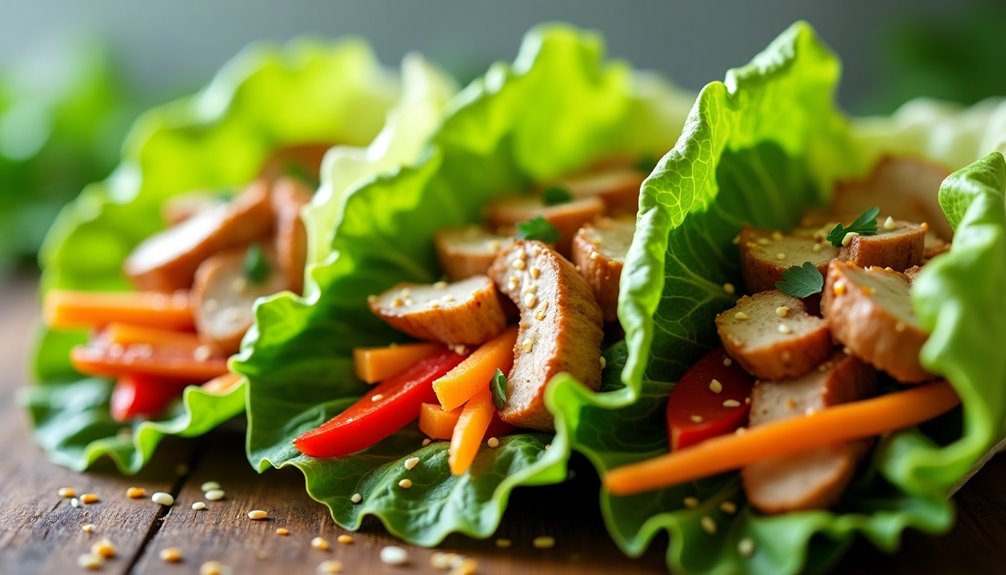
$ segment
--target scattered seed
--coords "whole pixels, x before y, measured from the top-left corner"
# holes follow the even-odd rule
[[[204,495],[207,500],[214,501],[219,501],[225,497],[225,492],[220,489],[208,490]]]
[[[200,575],[228,575],[233,572],[230,567],[218,561],[207,561],[200,566]]]
[[[544,448],[546,451],[550,449],[551,445],[549,442],[548,444],[546,444]]]
[[[362,495],[359,493],[354,493],[351,497],[350,499],[352,503],[357,504],[361,502],[362,500]]]
[[[209,346],[203,345],[198,345],[193,352],[193,357],[196,361],[203,362],[208,360],[212,355],[212,350]]]
[[[846,291],[846,287],[844,282],[838,281],[833,284],[833,292],[837,295],[842,296]]]
[[[203,483],[200,487],[201,491],[206,492],[216,490],[220,490],[222,487],[220,483],[216,481],[208,481]]]
[[[775,312],[778,317],[783,318],[787,317],[789,315],[790,309],[788,306],[780,306],[776,308]]]
[[[399,487],[403,489],[409,489],[412,487],[413,483],[411,479],[405,478],[398,482]]]
[[[317,549],[321,550],[326,551],[330,549],[330,545],[328,541],[321,537],[314,537],[311,541],[311,547]]]
[[[892,216],[888,216],[885,220],[883,226],[884,230],[894,230],[897,226]]]
[[[354,544],[354,538],[350,535],[346,534],[342,534],[337,537],[337,541],[341,544]]]
[[[58,489],[57,493],[58,497],[65,498],[72,498],[76,496],[76,490],[71,487],[63,487]]]
[[[499,447],[500,443],[499,439],[495,437],[490,437],[487,441],[488,448],[489,447],[494,449],[498,447]]]
[[[522,259],[514,259],[512,263],[512,267],[515,269],[520,270],[524,270],[526,267],[526,262]]]
[[[409,558],[406,550],[400,547],[394,546],[386,546],[380,550],[380,558],[383,563],[394,566],[407,564]],[[523,260],[515,260],[519,262]]]
[[[739,401],[732,399],[728,399],[723,402],[723,407],[734,408],[738,407],[741,405]]]
[[[376,394],[370,397],[372,402],[377,402],[383,400],[384,398],[383,394]]]
[[[548,536],[539,536],[534,538],[533,542],[533,546],[538,549],[549,549],[555,547],[555,541],[554,537]]]
[[[717,529],[715,521],[709,516],[703,516],[700,520],[700,524],[703,530],[710,534],[710,535],[715,534]]]
[[[476,575],[478,563],[475,559],[462,557],[459,562],[456,563],[449,575]]]
[[[94,532],[95,530],[95,525],[93,524],[85,524],[80,528],[86,533],[90,534]]]
[[[718,394],[722,392],[723,388],[722,383],[716,379],[712,379],[709,384],[709,389],[714,393]]]
[[[407,459],[404,463],[404,467],[408,470],[412,470],[420,463],[420,459],[417,457],[412,457]]]
[[[72,498],[70,502],[70,505],[75,508],[77,508],[81,506],[80,501],[76,498]]]
[[[695,423],[699,423],[703,422],[703,418],[701,416],[697,415],[692,415],[691,417],[690,415],[690,420]]]
[[[732,365],[733,361],[732,359],[728,357],[724,357],[722,362],[724,366],[728,367]]]
[[[440,290],[446,289],[447,285],[448,285],[446,281],[441,281],[434,282],[433,287]]]
[[[342,572],[343,564],[337,560],[325,560],[316,566],[316,571],[321,574],[337,574]]]
[[[741,321],[749,319],[749,316],[744,312],[739,311],[734,314],[734,318]]]
[[[276,534],[280,536],[288,536],[290,532],[287,528],[286,528],[281,527],[276,529]]]
[[[783,239],[783,235],[780,231],[776,230],[771,233],[771,235],[772,239],[776,241],[780,241]]]
[[[780,252],[775,255],[776,259],[781,261],[786,259],[786,254],[782,252]]]
[[[138,499],[146,497],[146,490],[141,487],[129,487],[126,492],[127,497],[131,499]]]
[[[449,569],[460,563],[465,558],[457,553],[435,552],[430,557],[430,564],[434,569],[443,570]]]
[[[192,510],[198,511],[205,510],[207,506],[206,505],[205,503],[201,501],[196,501],[198,502],[194,502],[191,506]]]
[[[859,232],[847,232],[843,237],[841,243],[843,247],[847,247],[855,237],[859,236]]]
[[[428,446],[433,441],[429,438],[424,438],[423,443],[422,441],[422,446]]]
[[[686,508],[695,508],[699,505],[699,501],[696,497],[688,496],[683,499],[683,503]]]
[[[525,294],[523,302],[527,308],[534,308],[537,304],[537,296],[533,292],[529,292]]]
[[[720,510],[727,514],[732,514],[736,513],[737,509],[736,504],[730,501],[725,501],[720,504]]]
[[[770,241],[768,238],[758,238],[757,240],[757,244],[763,246],[765,246],[769,245]]]
[[[777,327],[777,331],[781,334],[788,334],[792,333],[792,329],[786,324],[779,324]]]
[[[906,326],[904,322],[898,321],[895,325],[895,331],[899,333],[904,332],[906,328]]]
[[[256,510],[249,511],[247,515],[249,519],[257,521],[267,519],[269,514],[264,510],[256,509]]]
[[[535,312],[534,316],[536,320],[540,321],[544,321],[544,320],[546,316],[544,311],[543,310],[539,310]]]
[[[532,267],[531,269],[530,267],[530,274],[533,279],[537,279],[540,277],[541,273],[540,269],[536,267]]]
[[[742,435],[746,433],[748,428],[744,427],[740,427],[735,430],[735,435]]]
[[[159,556],[162,561],[169,563],[179,563],[182,559],[182,554],[180,549],[176,547],[170,547],[163,549],[159,552]]]
[[[508,539],[504,538],[500,538],[495,541],[496,547],[501,548],[510,548],[512,545],[512,541]]]
[[[607,364],[606,358],[602,355],[599,359],[600,365],[602,369],[602,370],[606,368]]]
[[[748,538],[742,538],[738,543],[737,547],[739,554],[745,557],[749,557],[753,554],[755,549],[755,545],[752,539]]]
[[[95,571],[100,570],[104,564],[103,558],[97,555],[90,553],[78,556],[77,563],[78,566],[83,569]]]
[[[819,243],[815,243],[812,247],[812,251],[816,253],[820,252],[822,249],[822,245]]]
[[[92,504],[100,502],[100,498],[97,494],[91,493],[86,493],[80,496],[80,502],[86,504]]]
[[[116,555],[116,549],[113,543],[108,538],[104,538],[94,543],[91,547],[91,553],[106,559],[114,558]]]
[[[735,294],[736,290],[735,286],[731,283],[724,283],[722,287],[723,290],[726,294],[731,295]]]
[[[162,492],[155,492],[151,498],[154,503],[164,506],[172,506],[174,503],[174,497],[168,493]]]

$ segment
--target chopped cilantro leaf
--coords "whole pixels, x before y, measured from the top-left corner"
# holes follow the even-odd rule
[[[256,243],[249,247],[244,261],[243,268],[245,278],[250,282],[257,285],[263,284],[269,277],[271,270],[269,262],[261,246]]]
[[[804,298],[822,291],[824,286],[824,278],[816,266],[809,262],[805,262],[800,266],[793,266],[783,272],[783,280],[776,283],[775,287],[782,292],[797,298]]]
[[[506,390],[507,378],[500,369],[497,369],[490,382],[491,392],[492,390],[493,401],[497,409],[503,409],[507,398],[506,395]]]
[[[525,221],[517,224],[517,237],[521,239],[530,240],[535,240],[551,244],[559,240],[559,232],[555,227],[542,216],[538,216],[533,219]]]
[[[837,224],[828,235],[828,240],[834,247],[842,247],[845,236],[849,233],[854,233],[865,236],[876,234],[878,228],[876,220],[880,212],[880,208],[875,206],[866,210],[861,214],[847,227],[841,224]]]
[[[573,198],[573,194],[566,188],[558,186],[553,186],[546,189],[542,194],[543,203],[547,206],[553,206],[570,202]]]

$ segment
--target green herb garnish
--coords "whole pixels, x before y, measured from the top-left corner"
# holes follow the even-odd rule
[[[503,409],[506,402],[506,390],[507,378],[500,369],[497,369],[490,382],[491,392],[492,390],[493,401],[497,409]]]
[[[874,235],[877,233],[878,227],[876,220],[880,212],[880,208],[875,206],[866,210],[861,214],[847,227],[841,224],[837,224],[828,235],[827,240],[835,247],[842,247],[845,236],[849,233],[855,233],[865,236]]]
[[[313,190],[318,188],[321,185],[317,174],[312,173],[302,165],[296,162],[291,161],[285,163],[282,170],[284,175],[298,180],[302,182]]]
[[[542,216],[538,216],[533,219],[525,221],[517,224],[517,237],[521,239],[530,240],[535,240],[550,244],[557,242],[559,238],[559,232],[555,227]]]
[[[659,158],[651,155],[645,155],[638,158],[635,164],[635,169],[641,172],[649,173],[653,171],[659,161]]]
[[[566,188],[558,186],[553,186],[544,190],[542,197],[543,203],[547,206],[553,206],[570,202],[573,198],[573,194]]]
[[[269,276],[271,271],[271,266],[260,245],[254,244],[248,248],[243,267],[244,275],[247,280],[252,283],[258,285],[265,283]]]
[[[805,262],[800,266],[793,266],[782,272],[783,280],[775,283],[775,287],[782,292],[797,298],[804,298],[822,291],[824,286],[824,278],[815,265],[810,262]]]

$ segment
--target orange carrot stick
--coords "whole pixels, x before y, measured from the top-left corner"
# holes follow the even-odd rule
[[[373,348],[357,348],[353,349],[354,361],[354,369],[358,378],[365,382],[373,384],[389,378],[399,373],[435,351],[440,344],[428,343],[416,343],[414,344],[403,344]]]
[[[422,403],[419,422],[419,429],[428,437],[432,439],[449,440],[452,436],[462,410],[459,408],[452,411],[445,411],[439,404]]]
[[[99,327],[115,322],[119,322],[142,326],[176,330],[191,330],[194,324],[193,315],[188,294],[184,292],[169,294],[154,292],[80,292],[60,290],[52,290],[45,295],[44,316],[48,326],[57,329],[68,329],[88,327]]]
[[[518,332],[517,327],[513,326],[491,340],[485,343],[452,370],[434,382],[433,387],[441,406],[448,411],[454,410],[468,401],[480,390],[487,387],[497,369],[502,370],[504,374],[508,374],[514,362],[514,347]]]
[[[452,474],[456,476],[463,475],[472,464],[495,412],[495,408],[487,380],[483,387],[465,404],[454,430],[448,452],[448,462]]]
[[[614,495],[629,495],[674,485],[742,467],[771,458],[791,455],[821,447],[874,436],[921,423],[937,417],[959,404],[959,399],[951,386],[945,380],[870,399],[835,406],[804,416],[798,416],[758,426],[738,435],[727,435],[709,439],[692,447],[609,471],[604,478],[605,487]]]
[[[111,344],[98,340],[86,345],[78,345],[71,350],[71,362],[75,369],[82,374],[100,376],[118,376],[128,374],[136,374],[180,381],[201,382],[210,380],[228,373],[226,356],[204,356],[185,349],[150,346],[145,344],[135,344],[124,346],[116,344]]]
[[[111,323],[104,329],[104,333],[109,342],[122,345],[141,344],[179,348],[194,350],[203,344],[195,333],[155,328],[121,323]]]

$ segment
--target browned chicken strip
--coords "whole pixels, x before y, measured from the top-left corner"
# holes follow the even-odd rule
[[[306,260],[307,242],[305,226],[300,216],[301,209],[311,201],[313,191],[299,180],[284,177],[277,180],[273,186],[271,200],[276,219],[275,227],[276,235],[274,243],[279,266],[290,290],[298,294],[302,293]]]
[[[198,213],[180,224],[150,237],[137,246],[125,261],[125,273],[131,278],[138,289],[170,292],[191,287],[197,267],[212,255],[227,249],[242,246],[268,235],[273,229],[274,220],[268,185],[264,182],[256,182],[230,202]]]
[[[597,197],[604,201],[607,211],[614,214],[623,214],[634,215],[638,210],[638,201],[641,185],[647,174],[632,167],[618,167],[562,178],[554,184],[569,191],[574,197],[581,198]]]
[[[861,267],[875,266],[892,268],[897,271],[902,271],[912,266],[922,264],[924,255],[925,241],[929,225],[894,220],[889,218],[878,224],[878,233],[874,235],[849,235],[849,241],[841,249],[839,258],[850,261]]]
[[[214,346],[227,355],[237,352],[243,337],[254,321],[253,304],[257,298],[286,290],[286,282],[277,265],[275,257],[263,250],[267,275],[260,283],[246,277],[245,265],[249,249],[241,248],[226,251],[210,257],[199,266],[192,291],[192,298],[197,330],[201,340]]]
[[[192,192],[167,198],[164,202],[161,209],[163,221],[171,227],[179,224],[199,213],[216,207],[227,202],[227,198],[211,192]]]
[[[630,246],[635,229],[635,216],[623,216],[616,218],[602,218],[592,224],[588,224],[579,230],[574,238],[572,260],[578,270],[588,282],[607,322],[617,321],[617,309],[619,290],[619,283],[625,257]]]
[[[490,225],[498,229],[511,229],[519,223],[531,220],[538,216],[543,217],[557,229],[560,236],[554,248],[561,254],[569,256],[573,237],[582,226],[603,214],[605,205],[601,199],[594,197],[576,198],[570,201],[550,206],[545,204],[543,198],[536,196],[510,196],[493,201],[486,208],[486,218]]]
[[[476,275],[485,275],[500,251],[512,245],[514,238],[494,233],[480,226],[467,226],[469,227],[444,229],[437,233],[434,240],[438,258],[442,270],[451,281],[455,281]]]
[[[934,377],[920,365],[919,354],[928,337],[915,314],[910,298],[910,285],[906,276],[896,271],[873,267],[864,269],[846,261],[836,260],[830,264],[822,297],[822,310],[835,340],[847,347],[852,353],[904,383],[918,383]]]
[[[507,318],[498,293],[492,279],[480,274],[454,283],[440,282],[431,285],[402,283],[380,295],[369,297],[370,308],[375,314],[396,329],[419,339],[440,342],[450,345],[479,345],[500,333],[506,328]]]
[[[555,374],[567,372],[592,390],[599,388],[601,375],[602,314],[588,285],[571,263],[543,243],[535,241],[518,241],[515,245],[502,252],[490,269],[490,274],[500,290],[516,303],[520,311],[519,331],[515,351],[515,361],[507,381],[507,401],[500,413],[503,420],[516,426],[547,431],[554,430],[553,418],[544,405],[544,390]]]
[[[739,298],[736,306],[716,316],[717,331],[726,350],[748,372],[762,379],[777,380],[801,376],[811,370],[831,356],[833,349],[832,339],[825,320],[809,314],[802,300],[774,290],[761,292]]]
[[[760,512],[773,514],[799,510],[829,507],[837,501],[854,474],[857,463],[869,446],[868,440],[816,449],[805,453],[767,460],[744,468],[741,473],[744,487],[749,502]],[[828,362],[800,378],[777,382],[761,382],[753,389],[749,424],[754,427],[765,423],[803,415],[835,405],[867,397],[871,394],[875,380],[875,371],[857,358],[837,352]]]
[[[783,279],[782,273],[793,266],[802,266],[804,262],[809,262],[818,267],[822,274],[826,271],[829,260],[838,256],[839,250],[826,241],[827,231],[823,228],[800,228],[788,233],[745,226],[740,232],[739,243],[743,276],[747,290],[751,293],[775,289],[775,284]]]

